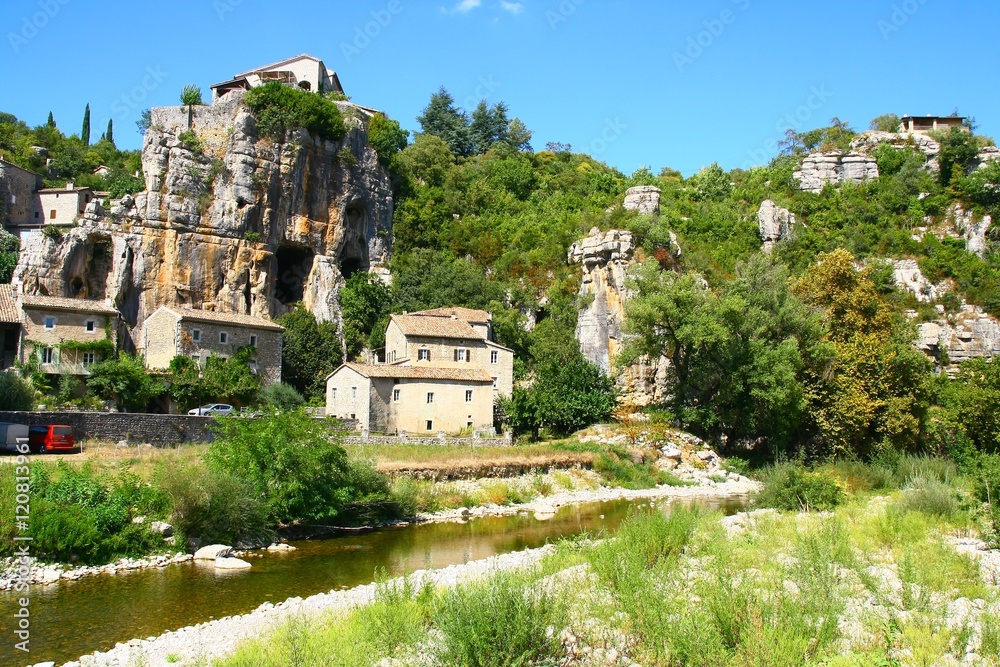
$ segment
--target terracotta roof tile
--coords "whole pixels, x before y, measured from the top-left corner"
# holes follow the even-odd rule
[[[284,327],[268,319],[243,314],[227,313],[171,306],[161,306],[185,320],[212,323],[223,323],[246,327],[277,331],[284,331]]]
[[[484,369],[468,369],[440,368],[419,366],[378,365],[351,363],[345,363],[340,368],[346,367],[370,378],[445,380],[492,383],[493,379]]]
[[[8,284],[0,284],[0,323],[9,324],[20,323],[21,319],[19,310],[17,306],[14,289],[12,285]]]
[[[36,295],[22,295],[21,300],[24,308],[49,309],[79,312],[98,313],[110,315],[118,315],[118,310],[101,301],[96,300]]]
[[[413,315],[423,315],[441,317],[449,317],[454,316],[461,320],[464,320],[469,322],[484,323],[491,321],[491,317],[490,313],[484,310],[473,309],[461,307],[444,307],[410,313]]]
[[[465,320],[448,317],[431,316],[416,314],[408,314],[406,315],[392,315],[391,320],[397,323],[404,335],[462,339],[485,340],[485,335],[477,331]]]

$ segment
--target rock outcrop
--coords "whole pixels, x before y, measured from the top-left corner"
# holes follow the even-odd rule
[[[24,246],[13,278],[27,294],[103,299],[118,307],[131,331],[162,304],[277,318],[300,300],[321,320],[336,320],[339,315],[338,290],[347,275],[386,263],[391,235],[392,202],[389,178],[367,141],[366,125],[371,113],[347,102],[340,104],[348,130],[342,141],[324,141],[302,130],[290,131],[281,143],[262,136],[239,91],[206,106],[188,107],[153,108],[141,155],[147,190],[123,200],[109,212],[93,202],[76,226],[59,239],[34,234]]]
[[[902,289],[911,293],[921,302],[930,302],[937,299],[949,290],[947,283],[932,284],[922,273],[916,260],[910,259],[892,261],[895,284]]]
[[[576,336],[583,356],[610,374],[616,373],[615,358],[624,343],[624,304],[630,296],[626,283],[627,272],[634,260],[634,246],[631,232],[614,229],[604,233],[594,227],[587,237],[571,245],[568,252],[568,264],[581,266],[582,276],[579,294],[581,305],[578,314]],[[651,361],[646,360],[621,370],[617,377],[625,404],[640,406],[663,400],[666,386],[667,363],[665,358]],[[670,251],[680,254],[675,242]]]
[[[984,312],[977,306],[965,305],[959,313],[942,319],[921,323],[917,327],[918,332],[917,347],[940,362],[947,360],[952,369],[961,362],[975,358],[991,358],[1000,354],[1000,321]]]
[[[804,158],[799,171],[793,172],[793,177],[800,182],[800,189],[816,193],[820,193],[826,185],[837,185],[844,182],[858,183],[877,178],[879,174],[877,164],[872,157],[858,153],[823,152],[810,154]]]
[[[964,238],[967,251],[983,258],[987,248],[986,235],[992,224],[992,219],[990,215],[977,214],[970,210],[966,210],[958,204],[953,204],[948,207],[945,217],[946,224],[950,225],[954,232],[953,236]]]
[[[661,190],[654,186],[634,186],[627,190],[622,206],[627,210],[636,210],[641,214],[653,215],[659,213],[659,202]]]
[[[940,151],[940,144],[928,135],[922,133],[871,131],[860,134],[851,141],[851,150],[856,153],[870,155],[879,145],[887,143],[899,149],[911,147],[923,153],[928,160],[935,159]]]
[[[763,243],[763,252],[771,253],[775,244],[790,239],[792,229],[795,224],[795,216],[787,209],[777,206],[773,200],[768,199],[762,202],[758,211],[759,232]]]

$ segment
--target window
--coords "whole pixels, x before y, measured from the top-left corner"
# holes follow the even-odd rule
[[[471,421],[467,421],[467,428],[472,428],[474,424],[473,421],[469,420]]]
[[[471,390],[466,390],[465,393],[465,402],[467,403],[471,403],[473,399],[473,391]]]
[[[331,402],[335,402],[336,401],[337,389],[335,388],[331,388],[330,391],[330,396]]]
[[[496,350],[492,350],[490,354],[490,363],[493,364],[497,364],[498,362],[498,351]]]
[[[193,353],[192,355],[191,353],[191,358],[195,363],[200,365],[201,358],[199,353]]]
[[[42,349],[42,364],[50,364],[54,363],[54,349],[50,347],[47,347]]]
[[[224,344],[228,343],[228,333],[226,332],[220,332],[219,336],[219,340],[220,344]]]
[[[40,217],[40,213],[39,211],[35,211],[34,214],[34,218],[37,219]]]
[[[493,380],[493,387],[494,389],[498,389],[498,378],[494,377]]]
[[[50,330],[54,329],[56,325],[56,317],[45,317],[44,322],[45,329]]]
[[[356,419],[356,413],[350,413],[349,416],[349,418],[353,420]]]
[[[394,389],[393,392],[393,401],[397,403],[400,399],[400,390],[398,389]]]
[[[251,334],[249,338],[249,342],[250,346],[255,347],[257,346],[257,335],[256,335]]]
[[[430,361],[430,350],[425,348],[421,348],[423,349],[418,350],[418,361]]]
[[[95,352],[84,352],[82,356],[82,363],[84,367],[89,367],[95,363]]]
[[[434,401],[434,393],[432,392],[428,392],[427,395],[426,403],[431,405]]]
[[[454,351],[455,361],[460,362],[467,362],[467,349],[457,349]]]
[[[96,331],[96,320],[87,320],[85,323],[85,329],[87,333],[92,333]]]
[[[428,431],[432,431],[433,429],[433,421],[431,420],[426,420],[426,430]]]
[[[201,340],[201,329],[193,329],[191,333],[192,339],[195,343],[199,343]]]
[[[54,209],[53,208],[50,212],[50,219],[56,219],[56,210]]]
[[[357,387],[353,385],[351,389],[352,399],[356,399],[357,397]]]

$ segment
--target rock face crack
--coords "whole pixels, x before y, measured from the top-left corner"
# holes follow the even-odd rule
[[[121,310],[130,334],[161,304],[277,318],[299,300],[320,320],[339,320],[338,290],[354,271],[378,271],[388,260],[393,205],[390,180],[367,141],[368,111],[348,103],[338,103],[348,130],[342,141],[321,140],[302,130],[289,132],[281,143],[260,135],[239,90],[207,106],[193,108],[190,128],[200,145],[190,142],[187,107],[154,108],[143,145],[142,164],[147,190],[116,202],[108,211],[97,201],[91,203],[76,225],[57,240],[37,233],[26,240],[13,278],[26,293],[107,300]],[[342,159],[348,149],[356,159]]]

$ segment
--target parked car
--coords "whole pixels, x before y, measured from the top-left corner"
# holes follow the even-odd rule
[[[188,415],[198,416],[221,415],[228,415],[232,413],[234,409],[232,405],[221,403],[212,403],[188,411]]]
[[[75,441],[72,427],[68,425],[40,425],[29,427],[29,447],[31,451],[41,453],[60,451],[75,451]]]
[[[13,452],[17,452],[18,439],[27,440],[29,437],[29,427],[26,425],[7,422],[0,422],[0,450],[5,450]]]

